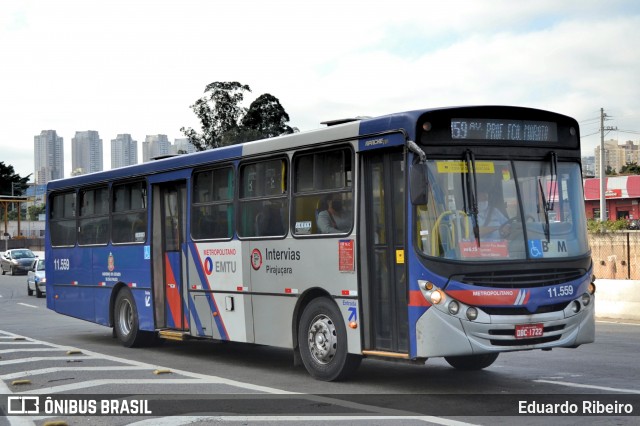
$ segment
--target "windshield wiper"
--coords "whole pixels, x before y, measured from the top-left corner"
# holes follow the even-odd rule
[[[477,187],[477,183],[475,161],[474,153],[470,150],[465,151],[465,160],[467,169],[466,178],[466,183],[468,204],[473,220],[473,231],[477,246],[480,247],[478,216]]]
[[[548,243],[550,240],[549,217],[548,203],[543,187],[541,178],[538,178],[539,188],[540,194],[542,198],[543,209],[545,220],[545,224],[543,224],[543,230]]]
[[[550,155],[550,178],[548,190],[549,192],[547,196],[545,196],[545,192],[540,178],[538,178],[539,188],[542,198],[545,221],[543,229],[548,243],[550,239],[549,211],[553,211],[555,199],[557,196],[557,156],[555,152],[551,150]]]

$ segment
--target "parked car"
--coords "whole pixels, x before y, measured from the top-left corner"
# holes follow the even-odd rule
[[[12,249],[6,251],[0,258],[0,266],[3,276],[7,271],[12,275],[20,273],[25,274],[27,273],[37,256],[29,249]]]
[[[27,292],[30,297],[35,292],[37,298],[43,297],[46,292],[45,260],[38,258],[33,261],[31,269],[27,272]]]

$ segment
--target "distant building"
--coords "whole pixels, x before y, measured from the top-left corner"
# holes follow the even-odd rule
[[[606,209],[605,218],[610,220],[623,219],[640,219],[640,175],[631,175],[629,176],[623,176],[609,177],[605,178],[605,201]],[[585,208],[587,219],[596,219],[600,218],[600,178],[584,179],[585,203]]]
[[[44,185],[51,180],[60,179],[64,177],[64,153],[63,138],[58,136],[55,130],[43,130],[40,135],[34,136],[34,161],[35,159],[34,169],[35,173],[34,180],[36,184]]]
[[[628,141],[621,145],[615,140],[604,141],[604,148],[605,154],[604,163],[605,171],[610,167],[614,172],[619,172],[622,167],[628,163],[638,162],[639,158],[638,153],[638,146],[632,141]],[[600,146],[595,148],[595,176],[600,176]]]
[[[137,141],[133,140],[130,134],[118,134],[116,138],[111,140],[111,169],[138,164],[137,149]]]
[[[194,145],[190,142],[188,138],[178,138],[174,139],[174,143],[171,148],[171,154],[185,154],[192,153],[197,151]]]
[[[166,156],[171,154],[171,144],[168,139],[166,135],[159,134],[157,135],[147,135],[144,142],[142,146],[143,150],[143,162],[148,162],[153,159],[157,157]]]
[[[592,177],[596,176],[595,173],[595,159],[594,155],[589,157],[582,157],[581,161],[582,163],[583,176],[588,177]]]
[[[96,172],[103,170],[103,145],[101,140],[97,131],[88,130],[90,131],[77,131],[75,136],[72,140],[72,169],[75,174],[84,174]]]

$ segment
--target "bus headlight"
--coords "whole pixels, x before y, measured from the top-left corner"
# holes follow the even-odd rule
[[[448,309],[450,314],[454,315],[458,314],[460,307],[459,303],[457,301],[453,300],[451,301],[450,301],[448,305]]]
[[[577,313],[579,312],[581,307],[580,302],[579,302],[576,300],[572,302],[572,304],[571,308],[573,313]]]
[[[429,296],[432,303],[436,305],[443,301],[445,297],[441,290],[437,289],[438,290],[433,291]]]
[[[473,307],[469,307],[466,312],[466,315],[469,320],[472,321],[476,320],[478,316],[478,311],[477,309]]]
[[[581,297],[581,301],[584,306],[588,306],[590,304],[591,300],[591,295],[587,293],[584,293]]]

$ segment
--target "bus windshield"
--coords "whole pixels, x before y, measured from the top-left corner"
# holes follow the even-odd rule
[[[588,252],[586,229],[580,169],[578,164],[556,162],[554,156],[553,161],[538,161],[478,160],[474,162],[475,173],[468,173],[468,162],[456,160],[431,160],[427,162],[429,181],[428,204],[415,207],[418,233],[417,247],[424,255],[459,261],[495,261],[570,257],[583,255]]]

